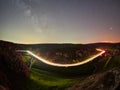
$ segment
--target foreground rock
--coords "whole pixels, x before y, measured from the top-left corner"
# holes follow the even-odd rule
[[[29,77],[29,69],[26,64],[22,59],[22,55],[21,54],[16,52],[17,48],[18,48],[20,47],[12,43],[0,41],[0,90],[24,90],[24,87],[27,77]]]
[[[113,69],[106,72],[101,73],[93,75],[87,78],[86,77],[86,81],[85,79],[81,84],[77,84],[71,87],[66,89],[67,90],[120,90],[120,67],[116,67],[118,68],[113,68]]]

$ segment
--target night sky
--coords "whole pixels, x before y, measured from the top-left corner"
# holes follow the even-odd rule
[[[120,42],[120,0],[0,0],[0,40],[5,40],[14,42],[19,43],[85,43],[106,42]]]

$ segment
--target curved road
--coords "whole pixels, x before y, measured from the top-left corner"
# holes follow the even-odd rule
[[[69,67],[81,65],[89,62],[93,60],[98,57],[104,53],[105,53],[105,51],[101,49],[95,49],[100,52],[99,53],[90,58],[87,59],[81,62],[70,64],[60,64],[51,62],[44,59],[36,55],[30,51],[28,50],[17,50],[17,52],[26,52],[40,61],[46,64],[59,67]]]

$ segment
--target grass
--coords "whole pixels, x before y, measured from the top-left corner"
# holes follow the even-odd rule
[[[30,77],[28,79],[26,83],[26,85],[25,89],[28,90],[63,90],[68,87],[75,84],[76,83],[80,83],[83,79],[84,81],[84,77],[74,78],[62,77],[48,72],[38,69],[32,68],[30,73]]]
[[[105,64],[103,68],[106,68],[110,61],[112,57],[109,57]]]
[[[87,76],[74,77],[70,78],[72,77],[64,77],[57,74],[54,74],[50,72],[43,70],[42,70],[38,68],[32,68],[30,71],[30,75],[26,82],[26,84],[24,88],[26,88],[23,90],[63,90],[68,87],[75,85],[73,84],[81,83],[86,77]],[[109,63],[107,63],[107,65],[105,67],[106,71],[107,70],[120,65],[120,56],[117,56],[110,58]],[[26,57],[25,56],[24,61],[27,61],[28,59],[28,57]],[[38,67],[39,66],[42,64],[38,63]],[[81,69],[84,71],[84,68]]]
[[[41,70],[36,69],[32,69],[30,77],[32,79],[40,84],[46,85],[49,86],[63,86],[64,85],[72,83],[71,82],[71,80],[69,79],[62,78],[51,74]]]
[[[116,56],[114,56],[109,59],[109,63],[107,63],[107,64],[104,68],[105,70],[109,70],[115,67],[116,67],[120,66],[120,55]]]

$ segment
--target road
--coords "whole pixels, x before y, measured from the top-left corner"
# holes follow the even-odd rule
[[[95,49],[100,52],[92,57],[80,62],[71,64],[64,64],[54,63],[44,59],[38,56],[32,52],[28,50],[17,50],[17,52],[26,52],[37,59],[38,60],[44,63],[52,66],[61,67],[69,67],[82,65],[91,61],[98,57],[104,53],[105,53],[105,51],[101,49]]]

